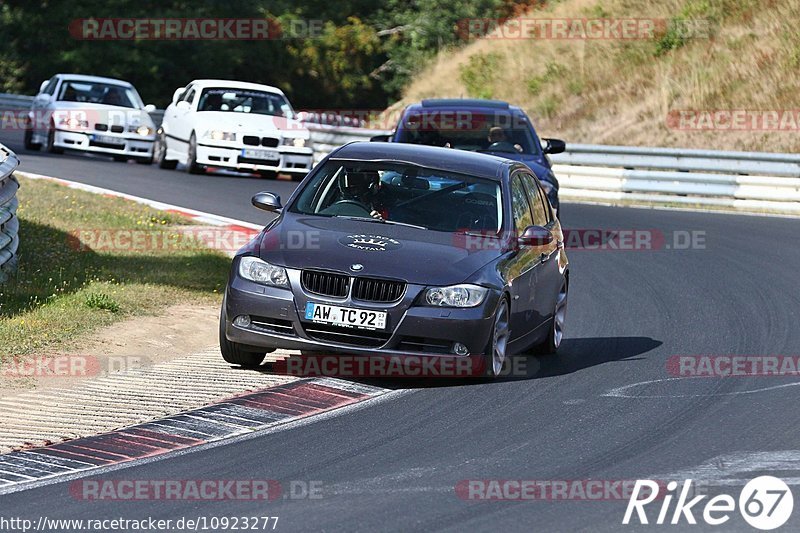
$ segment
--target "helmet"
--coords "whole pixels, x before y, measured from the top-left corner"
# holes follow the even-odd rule
[[[346,198],[360,198],[369,193],[370,194],[376,191],[380,180],[380,177],[377,171],[371,170],[364,171],[346,170],[338,177],[338,187],[342,194]]]

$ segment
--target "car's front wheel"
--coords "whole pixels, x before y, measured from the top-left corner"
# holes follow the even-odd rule
[[[248,368],[254,368],[260,366],[268,352],[274,351],[265,349],[263,351],[255,352],[247,350],[240,344],[228,340],[225,333],[226,314],[225,313],[225,304],[223,301],[223,305],[220,318],[219,333],[219,341],[221,353],[224,360],[228,363]]]
[[[155,163],[162,169],[166,169],[171,170],[176,168],[178,161],[176,160],[169,160],[166,158],[167,150],[167,144],[165,132],[160,131],[154,144],[154,154],[153,158]]]
[[[492,332],[484,357],[486,369],[486,374],[490,377],[495,378],[501,375],[507,356],[508,342],[510,337],[509,320],[509,312],[507,299],[502,297],[494,314]]]
[[[63,154],[63,149],[55,145],[55,129],[51,128],[48,132],[47,143],[47,152],[55,154]]]
[[[204,166],[197,163],[197,143],[194,131],[191,135],[189,142],[187,157],[186,171],[191,174],[198,174],[203,172]]]
[[[41,148],[41,144],[33,142],[33,133],[31,129],[25,129],[24,134],[24,146],[26,150],[37,151]]]

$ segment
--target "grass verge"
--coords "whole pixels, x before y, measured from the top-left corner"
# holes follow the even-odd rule
[[[82,231],[101,231],[113,236],[121,231],[133,231],[145,242],[167,242],[178,226],[189,224],[189,220],[123,199],[113,198],[67,188],[51,182],[20,178],[20,258],[18,273],[0,288],[0,362],[10,357],[58,350],[69,346],[82,336],[98,328],[132,316],[157,313],[175,302],[219,303],[231,260],[220,253],[185,241],[179,246],[110,246],[95,250],[75,238]]]

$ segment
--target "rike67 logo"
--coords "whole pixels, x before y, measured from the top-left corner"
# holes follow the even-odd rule
[[[639,523],[645,525],[652,523],[660,525],[668,523],[673,525],[684,524],[697,525],[697,513],[707,525],[719,526],[727,523],[735,513],[737,505],[742,518],[752,527],[761,530],[773,530],[785,524],[790,518],[793,508],[793,495],[787,484],[780,479],[770,476],[760,476],[748,482],[741,491],[737,502],[732,495],[719,494],[703,502],[708,496],[704,494],[691,496],[695,493],[692,488],[692,480],[687,479],[678,493],[678,482],[672,481],[667,484],[665,493],[661,493],[659,483],[651,480],[637,480],[630,498],[622,523],[625,525],[636,524],[635,516]],[[652,514],[648,517],[645,507],[659,499],[661,504],[655,522],[651,522]],[[674,507],[671,502],[678,496]]]

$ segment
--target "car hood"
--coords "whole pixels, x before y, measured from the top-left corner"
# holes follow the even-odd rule
[[[197,113],[196,118],[198,130],[209,129],[215,129],[257,135],[274,135],[278,136],[308,138],[310,133],[298,120],[275,116],[232,112],[204,111]]]
[[[145,125],[155,130],[155,125],[146,110],[103,104],[98,104],[82,102],[74,102],[58,101],[51,105],[52,114],[57,118],[63,115],[72,118],[76,118],[80,120],[87,120],[91,129],[96,124],[109,124],[127,126],[134,126]]]
[[[346,219],[299,215],[287,213],[278,223],[270,226],[263,232],[258,254],[264,260],[270,263],[296,269],[313,268],[333,270],[355,274],[351,266],[358,264],[363,267],[356,275],[402,279],[410,283],[428,285],[448,285],[464,282],[475,272],[499,256],[499,240],[378,223],[357,221]]]

